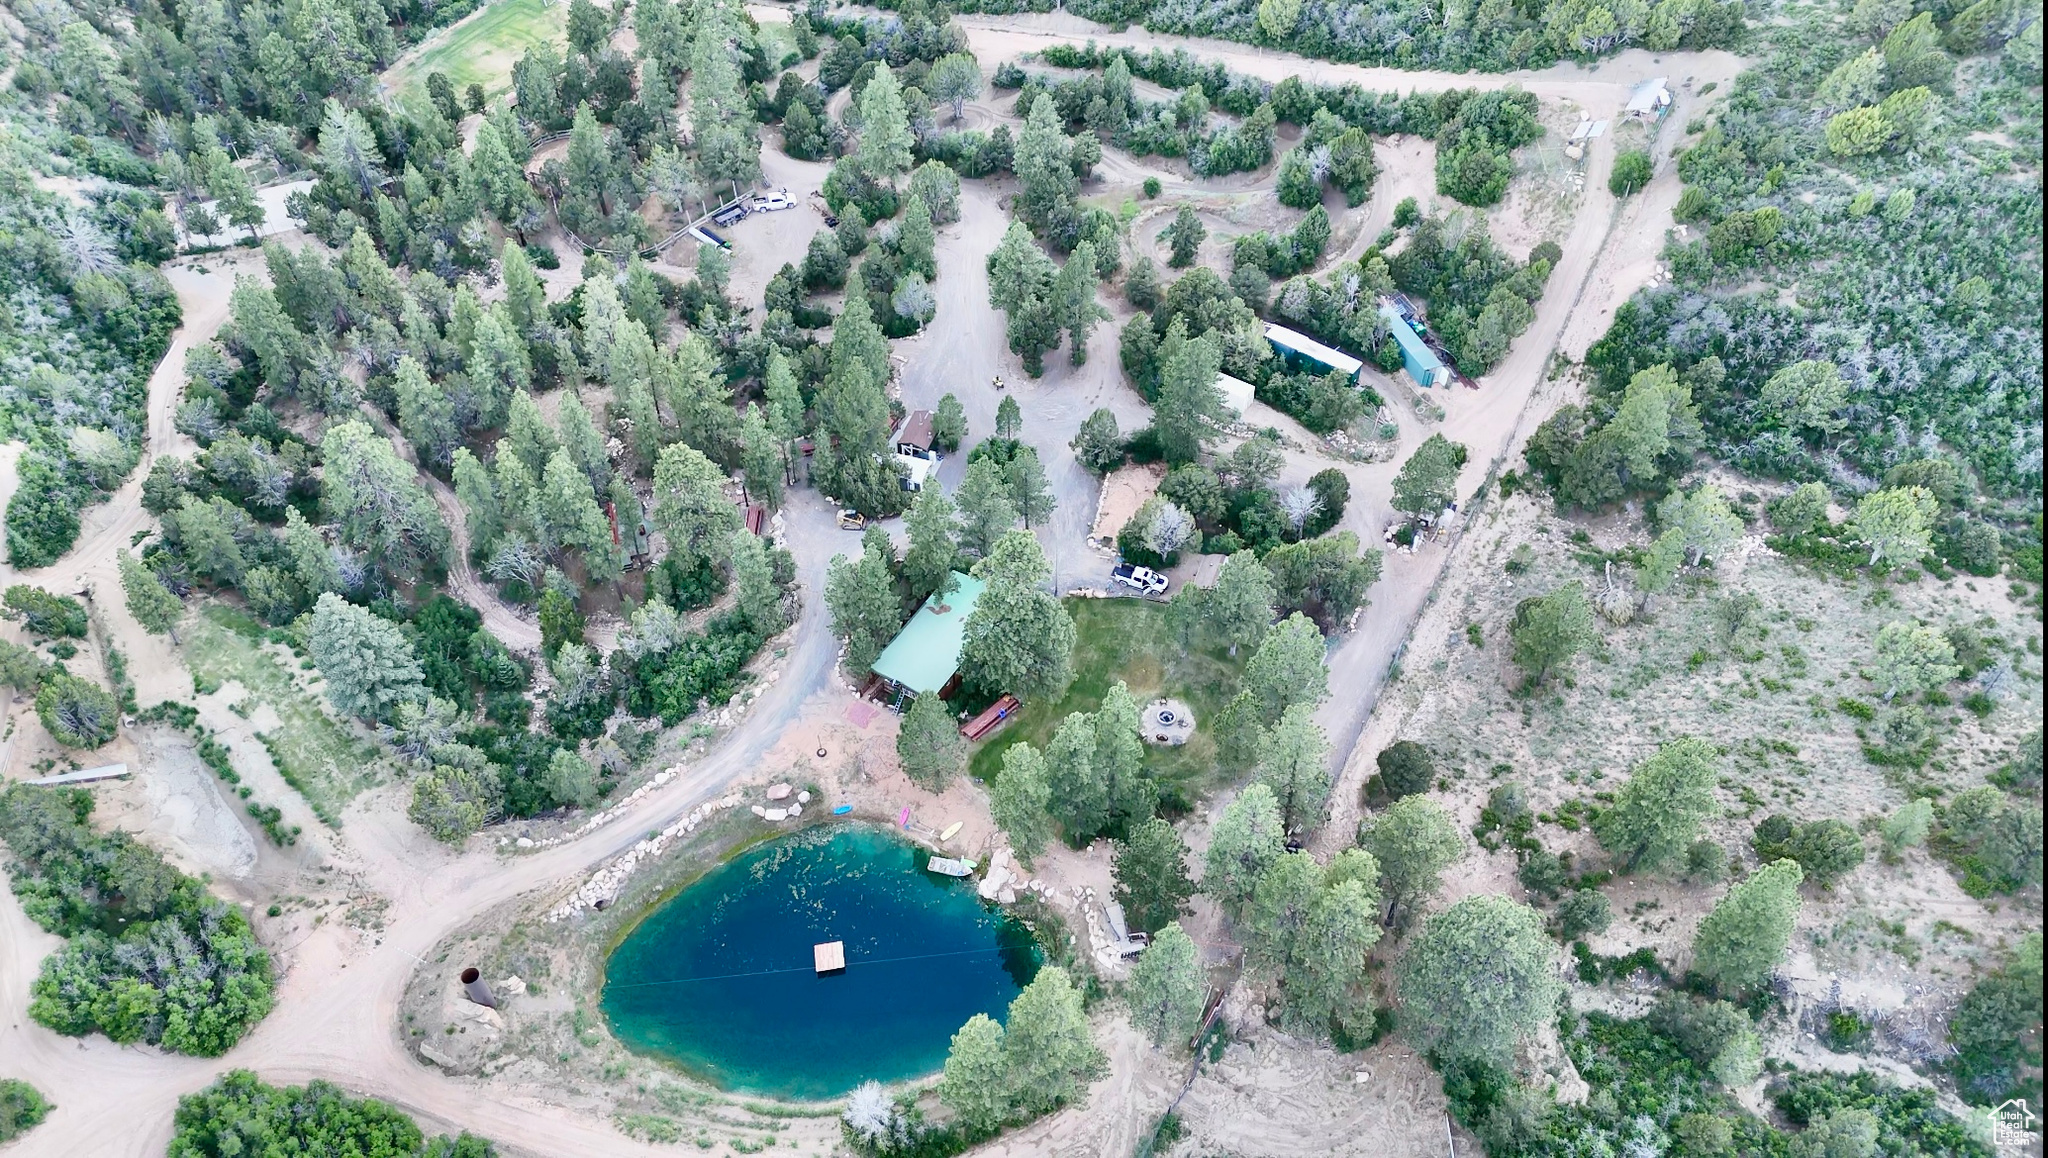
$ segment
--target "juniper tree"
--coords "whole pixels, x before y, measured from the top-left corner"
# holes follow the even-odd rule
[[[1411,795],[1396,802],[1361,826],[1360,845],[1374,856],[1380,870],[1382,894],[1388,906],[1383,921],[1391,926],[1403,921],[1440,887],[1441,873],[1463,852],[1463,842],[1447,809],[1427,796]]]
[[[1797,863],[1785,858],[1768,864],[1732,888],[1698,926],[1693,945],[1693,972],[1722,992],[1741,992],[1763,983],[1784,955],[1797,920],[1800,904],[1798,888],[1804,877]]]

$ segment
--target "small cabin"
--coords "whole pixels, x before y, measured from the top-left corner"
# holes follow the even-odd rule
[[[1421,386],[1427,388],[1448,385],[1454,375],[1423,338],[1410,312],[1399,308],[1392,301],[1383,301],[1380,306],[1380,313],[1400,351],[1405,371]]]
[[[1626,116],[1631,119],[1654,121],[1659,120],[1670,110],[1672,98],[1668,85],[1668,78],[1659,77],[1644,81],[1634,88],[1625,107]]]
[[[929,596],[874,662],[870,694],[888,703],[898,703],[926,693],[949,695],[960,686],[959,660],[963,644],[965,624],[985,586],[982,581],[962,572],[954,571],[947,591]]]
[[[895,452],[900,456],[937,461],[943,456],[935,449],[932,411],[916,410],[909,413],[894,437]]]

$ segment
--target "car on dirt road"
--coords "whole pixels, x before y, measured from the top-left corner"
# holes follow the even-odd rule
[[[753,198],[753,210],[759,212],[768,212],[785,210],[795,208],[796,202],[788,196],[786,190],[755,194]]]
[[[1149,568],[1125,563],[1113,568],[1112,578],[1119,584],[1148,595],[1161,595],[1168,589],[1169,579]]]
[[[865,516],[852,509],[843,509],[838,512],[837,522],[840,529],[851,530],[864,530],[867,522]]]

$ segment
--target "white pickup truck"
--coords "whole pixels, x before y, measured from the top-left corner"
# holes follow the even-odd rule
[[[1148,595],[1161,595],[1167,590],[1169,583],[1168,579],[1150,568],[1124,563],[1113,568],[1112,577],[1119,584]]]

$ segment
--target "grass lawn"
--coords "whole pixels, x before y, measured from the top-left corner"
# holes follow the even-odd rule
[[[269,705],[281,724],[260,736],[283,778],[303,795],[318,817],[330,826],[338,826],[340,810],[355,794],[375,784],[384,762],[373,746],[354,737],[296,683],[274,653],[262,650],[260,625],[234,609],[216,604],[206,606],[185,633],[183,651],[197,684],[209,690],[234,680],[249,691],[247,703]]]
[[[969,768],[973,776],[991,782],[1000,768],[1004,749],[1024,740],[1043,748],[1068,713],[1094,711],[1118,678],[1125,682],[1141,706],[1160,695],[1181,699],[1193,709],[1197,726],[1195,737],[1179,748],[1147,746],[1146,766],[1161,781],[1165,807],[1172,812],[1188,806],[1217,783],[1216,746],[1208,726],[1236,692],[1249,651],[1232,658],[1224,648],[1186,651],[1169,635],[1165,605],[1143,599],[1066,599],[1078,633],[1073,663],[1076,677],[1066,696],[1056,703],[1026,702],[1016,720],[974,751]]]
[[[445,72],[459,96],[470,83],[480,83],[493,96],[507,87],[513,66],[530,46],[545,41],[565,42],[567,3],[546,4],[541,0],[496,0],[464,23],[435,35],[419,54],[406,63],[392,79],[391,89],[403,93],[414,89],[424,95],[427,75],[435,71]]]

